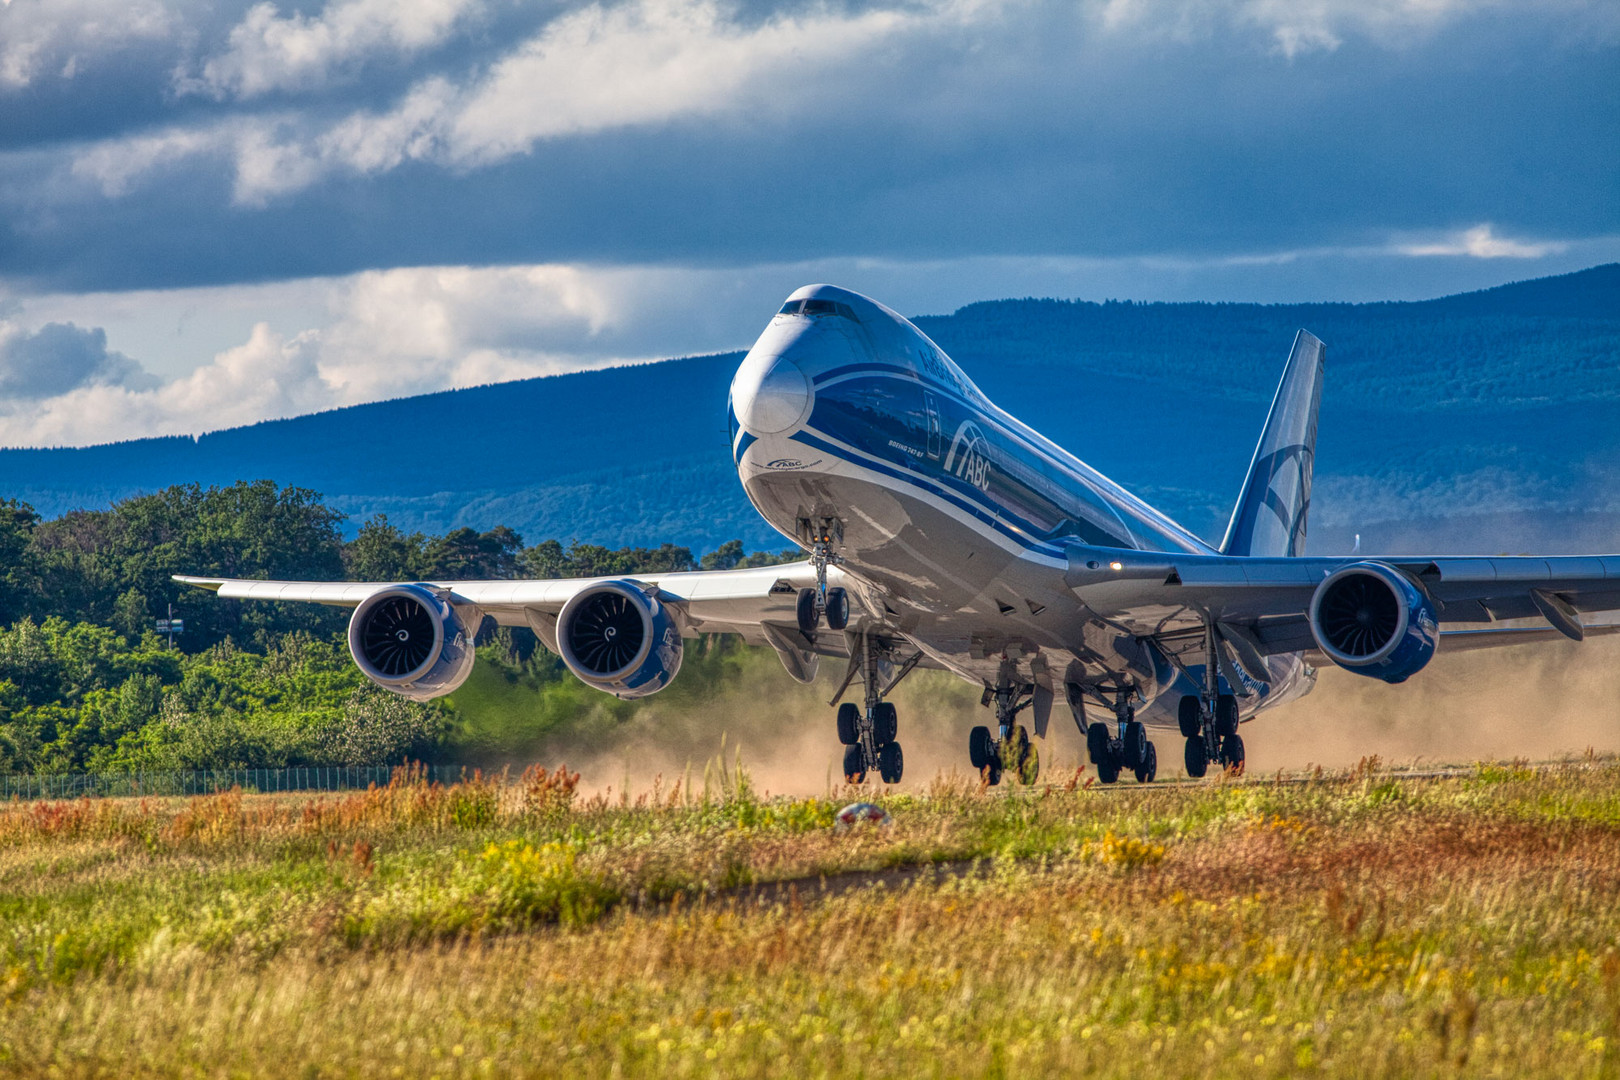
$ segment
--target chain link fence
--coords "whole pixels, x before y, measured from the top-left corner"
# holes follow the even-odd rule
[[[398,766],[311,766],[276,769],[254,768],[108,774],[24,774],[0,775],[0,800],[64,799],[94,796],[163,796],[209,794],[237,787],[248,793],[363,790],[372,785],[386,786]],[[473,777],[473,769],[460,765],[418,766],[411,766],[411,776],[446,785]]]

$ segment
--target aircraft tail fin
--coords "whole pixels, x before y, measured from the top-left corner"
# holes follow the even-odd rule
[[[1223,554],[1242,556],[1302,556],[1304,552],[1326,346],[1303,328],[1297,335],[1221,547]]]

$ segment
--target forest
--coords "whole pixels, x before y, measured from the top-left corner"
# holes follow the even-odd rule
[[[245,604],[174,583],[173,574],[318,580],[417,580],[568,577],[651,573],[761,565],[799,557],[799,551],[747,554],[736,540],[700,556],[675,545],[618,548],[549,539],[529,546],[511,528],[459,529],[438,535],[404,532],[379,515],[367,520],[350,540],[343,537],[343,517],[308,490],[259,480],[220,487],[181,485],[117,502],[106,510],[72,512],[47,521],[16,498],[0,503],[0,772],[109,772],[446,760],[456,717],[449,703],[412,704],[369,685],[350,661],[345,641],[346,611],[317,605]],[[497,630],[488,622],[480,635],[480,659],[540,685],[570,678],[528,631]],[[157,620],[171,614],[184,620],[184,632],[172,638],[157,632]]]

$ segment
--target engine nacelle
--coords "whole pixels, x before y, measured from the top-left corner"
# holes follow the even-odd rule
[[[566,666],[587,685],[624,699],[638,698],[660,691],[675,678],[684,655],[681,630],[671,610],[639,584],[625,579],[597,583],[574,594],[558,615],[556,634],[559,652]]]
[[[387,587],[366,598],[354,611],[349,625],[348,638],[351,655],[363,674],[376,684],[413,700],[425,701],[451,693],[466,681],[474,661],[474,639],[478,617],[469,628],[467,617],[428,587],[414,583]]]
[[[1387,565],[1365,561],[1340,568],[1325,579],[1315,590],[1309,609],[1309,622],[1317,645],[1335,664],[1353,672],[1399,684],[1420,670],[1434,657],[1438,635],[1438,621],[1432,601],[1402,574]]]

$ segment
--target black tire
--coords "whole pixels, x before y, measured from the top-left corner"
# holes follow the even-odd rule
[[[836,722],[839,740],[844,746],[853,746],[859,742],[859,727],[860,711],[858,706],[850,702],[839,705]]]
[[[1201,703],[1199,697],[1192,695],[1184,695],[1179,702],[1178,720],[1181,734],[1185,737],[1191,738],[1199,734],[1201,727]]]
[[[880,747],[893,742],[897,736],[897,714],[894,704],[886,702],[879,702],[875,709],[874,716],[874,743]]]
[[[1089,758],[1094,765],[1100,766],[1109,760],[1111,756],[1108,749],[1109,737],[1106,725],[1100,722],[1094,722],[1087,728],[1087,744]]]
[[[1241,736],[1233,734],[1222,739],[1221,752],[1221,764],[1230,772],[1235,775],[1241,775],[1245,769],[1245,749]]]
[[[1017,772],[1019,782],[1025,786],[1033,785],[1038,779],[1040,770],[1038,747],[1027,740],[1027,735],[1022,746]]]
[[[878,766],[880,777],[885,784],[896,784],[900,782],[903,775],[903,755],[900,744],[896,742],[889,742],[882,747],[879,753]]]
[[[1110,760],[1096,764],[1099,781],[1104,784],[1112,784],[1118,781],[1120,769],[1118,764]]]
[[[844,757],[844,774],[847,782],[851,784],[860,784],[865,782],[866,772],[862,749],[859,745],[846,746]]]
[[[1217,698],[1215,716],[1217,734],[1224,738],[1235,735],[1237,730],[1239,711],[1238,704],[1234,695],[1221,695]]]
[[[1027,728],[1019,724],[1013,728],[1011,734],[1001,747],[1001,765],[1004,771],[1009,772],[1016,776],[1023,785],[1032,784],[1038,775],[1039,769],[1038,752],[1031,742]]]
[[[1202,736],[1195,736],[1187,739],[1184,755],[1184,761],[1187,773],[1190,777],[1201,778],[1206,775],[1209,763],[1206,744]]]
[[[826,595],[825,616],[827,626],[832,630],[841,631],[845,629],[848,623],[849,615],[849,602],[845,589],[836,587],[828,590]]]
[[[984,726],[976,726],[970,732],[969,745],[970,763],[975,770],[981,770],[995,762],[995,751],[993,742],[988,728]]]
[[[992,763],[986,766],[981,769],[981,776],[989,786],[997,786],[1001,782],[1002,774],[1002,770],[999,764]]]
[[[800,630],[806,634],[813,634],[818,627],[819,621],[816,603],[816,590],[811,588],[799,589],[796,609],[797,623]]]
[[[1122,767],[1134,771],[1139,768],[1145,759],[1148,745],[1145,727],[1140,721],[1131,720],[1126,724],[1122,742]]]
[[[1153,742],[1148,742],[1144,762],[1134,770],[1136,778],[1140,783],[1150,783],[1156,778],[1157,760],[1156,748]]]

